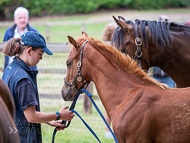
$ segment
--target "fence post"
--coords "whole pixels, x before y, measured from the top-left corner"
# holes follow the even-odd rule
[[[84,113],[88,114],[92,113],[92,105],[91,101],[87,95],[85,93],[84,98]],[[93,87],[92,82],[88,85],[87,90],[88,92],[92,93],[93,89]]]
[[[50,29],[49,31],[50,27],[47,23],[46,25],[46,42],[49,42],[49,33]]]
[[[82,25],[82,26],[81,30],[85,32],[86,30],[86,26],[83,22]]]

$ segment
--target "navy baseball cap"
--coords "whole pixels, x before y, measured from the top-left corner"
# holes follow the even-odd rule
[[[20,45],[25,46],[36,47],[36,48],[38,47],[42,49],[43,51],[49,55],[53,55],[53,53],[47,48],[46,43],[46,42],[43,36],[37,32],[31,31],[29,31],[25,33],[20,37],[22,37],[22,41],[21,43],[19,42]]]

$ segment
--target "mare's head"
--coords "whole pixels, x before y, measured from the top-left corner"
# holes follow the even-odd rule
[[[156,66],[151,64],[151,54],[154,54],[150,52],[151,47],[155,53],[156,53],[161,50],[165,47],[171,47],[172,43],[172,37],[169,30],[170,30],[170,25],[175,23],[163,22],[139,20],[135,20],[135,22],[130,21],[126,21],[123,17],[119,16],[119,20],[117,19],[113,16],[114,19],[118,26],[115,31],[113,35],[111,43],[114,46],[119,50],[124,53],[127,54],[134,59],[141,62],[139,62],[142,69],[147,70],[148,70],[150,66]]]
[[[75,39],[70,36],[68,36],[68,39],[72,47],[71,48],[70,54],[66,62],[67,67],[67,71],[66,76],[64,80],[64,84],[61,91],[62,92],[62,96],[65,101],[71,101],[73,100],[75,95],[78,91],[78,90],[83,88],[88,85],[88,84],[91,80],[89,78],[88,73],[88,69],[86,65],[85,67],[86,60],[83,56],[84,47],[88,44],[87,39],[88,41],[88,35],[84,32],[82,32],[82,36],[78,38]]]

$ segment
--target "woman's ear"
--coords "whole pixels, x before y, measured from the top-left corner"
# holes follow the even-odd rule
[[[32,47],[28,47],[30,48],[27,48],[27,53],[29,56],[32,50]]]

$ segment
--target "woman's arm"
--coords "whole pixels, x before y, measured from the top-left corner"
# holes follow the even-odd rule
[[[33,107],[26,107],[23,112],[24,112],[24,114],[28,122],[33,123],[46,123],[48,122],[56,119],[56,114],[55,112],[51,113],[47,113],[39,112],[35,110],[35,106],[31,106]],[[74,117],[74,113],[71,111],[65,110],[69,107],[65,107],[63,108],[59,111],[60,115],[60,119],[63,120],[69,121]]]
[[[45,123],[56,119],[56,113],[47,113],[39,112],[35,110],[35,106],[31,106],[33,107],[26,107],[23,112],[24,112],[24,114],[28,122],[33,123]]]

